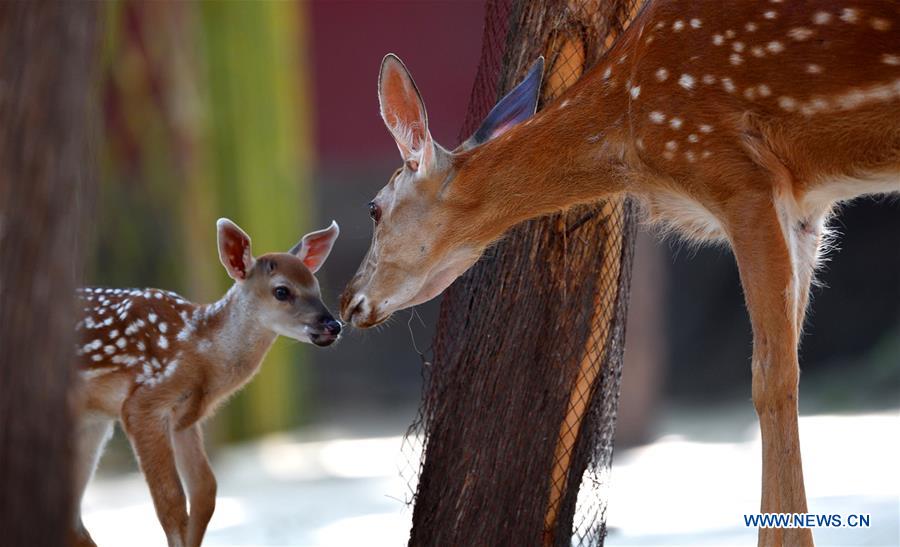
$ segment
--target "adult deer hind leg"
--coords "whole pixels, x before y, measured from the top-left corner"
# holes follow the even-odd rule
[[[792,204],[780,198],[777,191],[773,193],[752,191],[735,202],[734,210],[728,212],[726,222],[735,252],[753,330],[752,393],[761,428],[763,455],[761,513],[806,513],[807,509],[799,441],[798,414],[799,365],[797,352],[803,313],[814,266],[804,257],[815,257],[819,235],[809,229],[809,219],[801,219]],[[759,531],[759,546],[812,546],[812,530],[767,528]],[[746,188],[759,188],[767,185],[755,184]],[[814,225],[821,228],[821,218]]]

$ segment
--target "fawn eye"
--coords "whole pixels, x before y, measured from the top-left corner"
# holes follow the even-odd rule
[[[287,287],[283,286],[278,286],[273,290],[273,294],[276,299],[280,301],[285,301],[289,299],[291,295],[290,291]]]
[[[379,222],[381,218],[381,208],[373,201],[368,203],[368,208],[370,217],[372,218],[375,223]]]

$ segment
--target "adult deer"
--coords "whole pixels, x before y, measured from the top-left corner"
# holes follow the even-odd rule
[[[75,491],[81,497],[95,469],[116,420],[121,422],[150,488],[156,511],[170,547],[199,547],[215,506],[216,482],[203,447],[201,424],[222,402],[252,379],[278,334],[320,346],[331,345],[339,336],[341,327],[322,302],[315,273],[326,260],[339,233],[338,224],[306,235],[287,253],[269,253],[254,259],[249,236],[230,220],[220,219],[217,224],[219,257],[234,285],[217,303],[196,305],[173,293],[154,289],[85,288],[78,292],[85,314],[76,327],[81,343],[76,350],[83,381],[76,406],[78,454]],[[72,544],[80,546],[95,545],[81,521],[80,506],[73,520]],[[188,515],[182,481],[187,489],[191,507]]]
[[[425,107],[412,78],[398,58],[390,54],[383,60],[378,88],[382,116],[405,162],[368,206],[376,227],[369,252],[341,298],[341,317],[362,329],[383,322],[395,311],[427,301],[441,292],[479,258],[484,249],[521,221],[625,192],[641,202],[648,218],[697,241],[727,241],[734,250],[753,330],[752,391],[763,439],[762,512],[807,512],[798,434],[798,344],[810,287],[833,205],[856,196],[900,191],[900,8],[890,2],[737,2],[729,4],[677,0],[649,3],[598,65],[534,117],[543,65],[539,60],[519,86],[498,103],[472,137],[451,152],[434,142],[429,132]],[[760,529],[759,545],[812,545],[810,529]]]

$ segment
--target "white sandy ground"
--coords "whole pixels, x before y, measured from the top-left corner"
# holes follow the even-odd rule
[[[400,435],[363,439],[309,440],[310,434],[279,435],[221,452],[213,464],[219,479],[219,499],[205,545],[405,546],[412,512],[401,502],[409,493],[397,470],[402,463]],[[660,437],[653,443],[616,454],[609,497],[607,546],[755,545],[755,530],[743,527],[743,514],[758,511],[761,446],[751,409],[672,413],[661,423]],[[801,433],[810,513],[870,513],[870,529],[817,529],[817,546],[900,546],[900,409],[885,412],[845,415],[816,415],[801,418]],[[85,501],[85,522],[100,546],[165,546],[142,476],[135,473],[120,475],[101,474],[89,488]]]

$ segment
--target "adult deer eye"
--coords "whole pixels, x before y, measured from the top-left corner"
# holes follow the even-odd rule
[[[289,299],[291,295],[290,291],[287,287],[283,286],[278,286],[273,290],[273,294],[276,299],[280,301],[285,301]]]
[[[368,208],[370,216],[376,224],[380,221],[382,212],[380,207],[373,201],[368,203]]]

